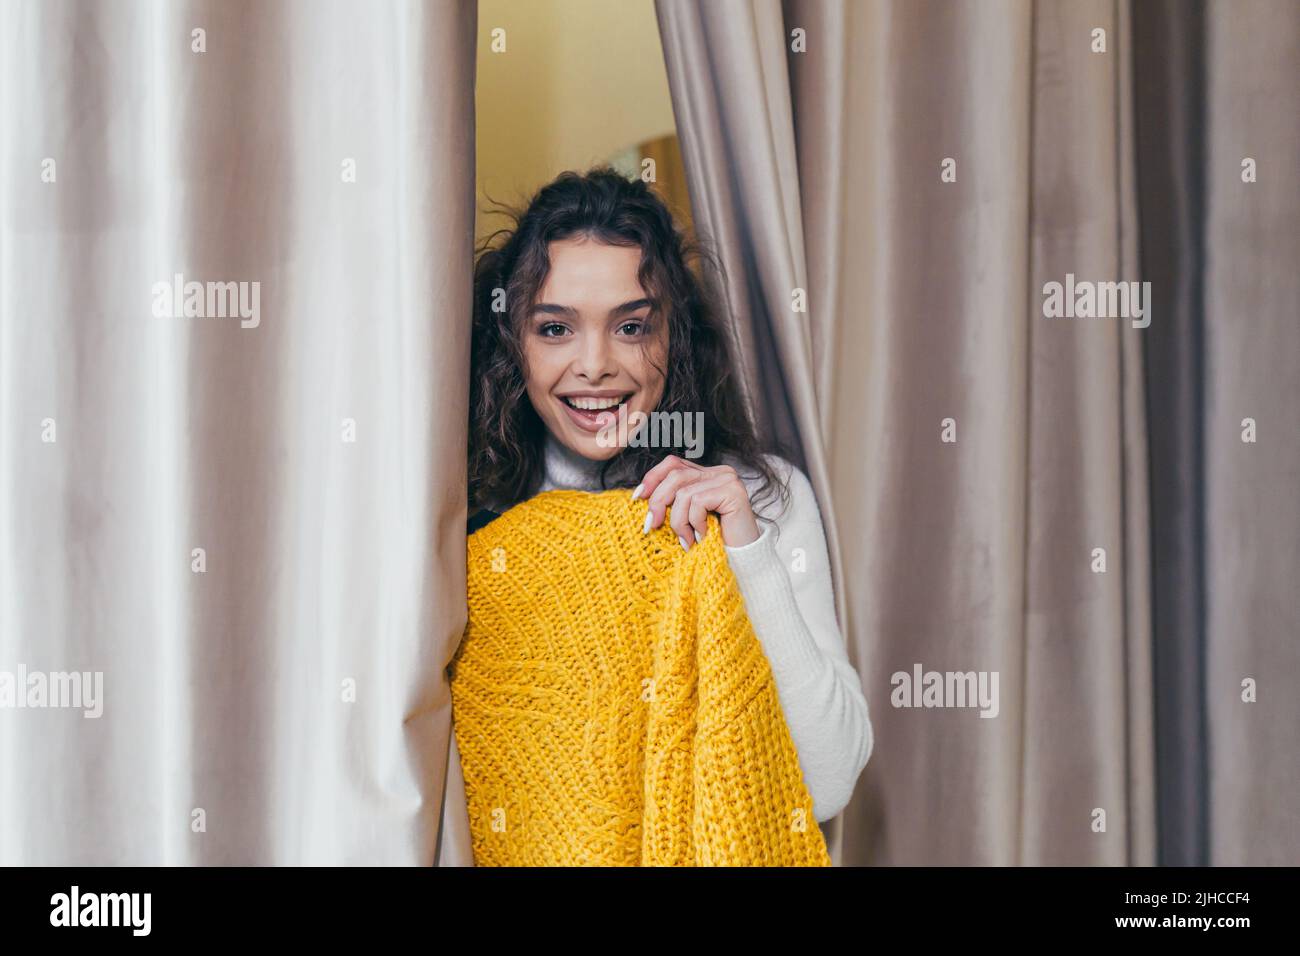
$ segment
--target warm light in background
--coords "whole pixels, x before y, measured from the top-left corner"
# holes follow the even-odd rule
[[[605,161],[630,175],[638,175],[643,157],[656,160],[656,187],[684,226],[690,223],[690,210],[653,0],[526,0],[482,0],[479,5],[479,42],[476,86],[478,238],[506,223],[502,216],[481,211],[488,198],[518,206],[533,192],[565,169],[582,170]],[[494,29],[504,29],[505,52],[492,52]]]

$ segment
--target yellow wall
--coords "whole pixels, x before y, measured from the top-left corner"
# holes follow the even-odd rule
[[[497,217],[483,217],[484,195],[515,205],[564,169],[582,170],[645,141],[676,133],[653,0],[479,0],[477,99],[477,170],[480,217],[478,236],[502,223]],[[506,52],[492,53],[492,29],[505,28]]]

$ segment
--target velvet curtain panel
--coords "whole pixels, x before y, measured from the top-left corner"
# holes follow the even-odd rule
[[[717,245],[757,408],[771,436],[797,438],[833,534],[842,621],[877,727],[877,749],[833,835],[833,853],[842,864],[1154,864],[1180,827],[1195,845],[1198,815],[1213,822],[1215,863],[1298,859],[1294,745],[1297,617],[1295,516],[1296,286],[1296,165],[1297,7],[1283,3],[1168,4],[1137,17],[1127,2],[656,1],[697,226]],[[1046,283],[1150,281],[1146,315],[1049,317]],[[914,672],[998,674],[1001,707],[991,720],[968,707],[919,707],[899,689]],[[1135,129],[1135,107],[1152,110],[1152,87],[1135,88],[1135,72],[1145,85],[1162,73],[1172,96],[1211,116],[1200,148]],[[1238,440],[1243,405],[1290,427],[1258,449]],[[1240,680],[1264,669],[1276,674],[1279,693],[1267,709],[1242,703]],[[1179,334],[1203,282],[1206,371],[1194,364],[1197,345]],[[1241,158],[1263,151],[1276,177],[1242,195]],[[1171,519],[1165,490],[1175,481],[1211,489]],[[1138,185],[1175,169],[1192,172],[1139,195]],[[1200,264],[1200,239],[1217,254],[1203,278],[1185,271]],[[1186,418],[1150,416],[1176,400]],[[1203,71],[1184,51],[1204,43]],[[1151,29],[1162,10],[1172,29]]]
[[[56,682],[60,673],[86,675],[84,706],[0,709],[0,864],[426,864],[434,861],[451,717],[443,671],[464,625],[464,461],[473,215],[475,4],[284,2],[93,3],[10,0],[0,4],[0,599],[0,671]]]
[[[1205,539],[1205,709],[1209,743],[1209,862],[1216,865],[1295,865],[1300,859],[1300,567],[1300,305],[1300,111],[1295,108],[1300,82],[1300,6],[1287,0],[1255,0],[1243,5],[1218,0],[1205,8],[1204,222],[1199,225],[1205,268],[1200,273],[1205,356],[1201,369],[1203,447],[1198,460],[1205,492],[1201,510]]]

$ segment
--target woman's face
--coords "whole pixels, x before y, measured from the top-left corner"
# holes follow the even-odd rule
[[[523,329],[527,394],[534,408],[554,438],[577,454],[592,460],[608,459],[620,451],[610,432],[598,437],[620,414],[649,413],[658,407],[664,387],[663,369],[667,352],[667,330],[662,319],[650,326],[650,303],[637,275],[641,254],[639,247],[610,246],[587,238],[549,242],[550,270]]]

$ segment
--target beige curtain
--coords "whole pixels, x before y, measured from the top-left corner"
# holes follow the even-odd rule
[[[1300,406],[1300,114],[1300,5],[1290,0],[1254,0],[1241,4],[1220,0],[1206,10],[1206,213],[1202,236],[1204,255],[1204,431],[1207,661],[1205,691],[1209,744],[1210,862],[1217,865],[1295,865],[1300,862],[1300,524],[1300,434],[1296,411]],[[1243,182],[1247,159],[1254,163],[1254,182]]]
[[[1157,752],[1161,862],[1175,864],[1283,864],[1300,860],[1300,698],[1289,691],[1300,682],[1300,593],[1295,586],[1300,557],[1300,510],[1295,504],[1300,451],[1292,410],[1300,399],[1300,325],[1296,323],[1300,229],[1293,170],[1300,168],[1300,127],[1293,94],[1300,85],[1300,7],[1286,0],[1216,3],[1152,0],[1133,6],[1142,272],[1160,291],[1159,318],[1144,337],[1149,402]],[[1243,681],[1255,681],[1255,702],[1243,701]]]
[[[73,3],[62,0],[6,0],[0,7],[0,676],[77,674],[103,680],[98,716],[62,682],[64,704],[0,709],[0,864],[432,864],[449,742],[450,702],[442,673],[464,625],[464,437],[473,220],[475,4],[300,2]],[[177,274],[204,285],[191,316],[159,298]],[[223,303],[227,281],[246,294],[244,312]]]
[[[862,675],[876,731],[876,751],[834,833],[835,857],[842,864],[1119,864],[1155,861],[1144,411],[1140,384],[1142,331],[1121,320],[1044,318],[1042,288],[1050,280],[1137,280],[1127,3],[815,2],[657,0],[697,224],[719,244],[747,363],[773,434],[795,431],[839,550],[837,581],[850,653]],[[1000,709],[991,720],[972,709],[892,707],[893,674],[924,671],[998,673]],[[794,289],[807,289],[807,313],[793,311]],[[1105,31],[1106,53],[1091,52],[1097,28]]]

